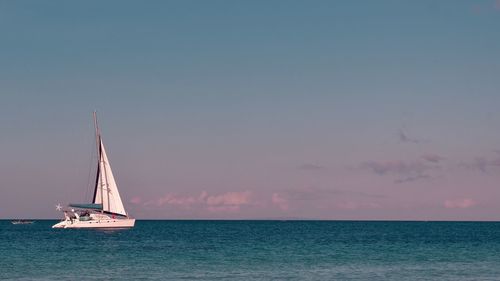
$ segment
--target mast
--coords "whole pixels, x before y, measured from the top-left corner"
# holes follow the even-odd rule
[[[96,184],[96,188],[94,198],[95,201],[96,194],[98,187],[99,182],[101,183],[101,198],[102,210],[104,209],[103,186],[103,180],[99,181],[99,176],[100,177],[102,177],[102,171],[100,171],[101,161],[102,161],[101,150],[101,138],[98,124],[97,120],[96,111],[94,111],[93,114],[94,124],[95,128],[96,142],[97,152],[98,164],[97,173]]]
[[[94,123],[95,131],[96,140],[97,152],[99,157],[100,158],[100,137],[98,124],[97,122],[96,111],[94,111],[93,114]],[[99,158],[99,161],[101,160]]]

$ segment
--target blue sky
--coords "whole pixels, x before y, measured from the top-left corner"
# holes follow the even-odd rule
[[[107,149],[128,210],[139,218],[278,218],[287,217],[341,219],[498,219],[500,215],[500,153],[499,107],[500,91],[500,1],[155,1],[17,2],[1,1],[0,6],[0,128],[2,132],[0,139],[0,217],[57,217],[53,204],[85,200],[94,143],[91,112],[97,109]]]

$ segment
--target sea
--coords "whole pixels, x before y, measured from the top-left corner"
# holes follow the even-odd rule
[[[50,228],[58,221],[40,220],[30,225],[15,225],[4,219],[0,224],[0,280],[247,280],[431,280],[500,280],[500,222],[413,222],[391,221],[256,221],[246,220],[236,221],[186,220],[137,220],[135,228],[127,230],[68,230]]]

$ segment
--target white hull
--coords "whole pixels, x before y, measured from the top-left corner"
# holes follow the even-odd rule
[[[135,219],[126,218],[124,219],[109,219],[97,220],[81,221],[77,219],[69,220],[65,220],[58,223],[52,226],[52,228],[110,228],[130,228],[134,227],[135,223]]]

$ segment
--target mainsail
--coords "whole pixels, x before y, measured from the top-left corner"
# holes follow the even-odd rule
[[[109,213],[127,216],[127,214],[125,210],[118,190],[104,146],[101,138],[99,134],[98,139],[99,144],[98,149],[99,149],[98,154],[99,161],[97,173],[96,184],[94,192],[93,204],[102,204],[102,210]]]

